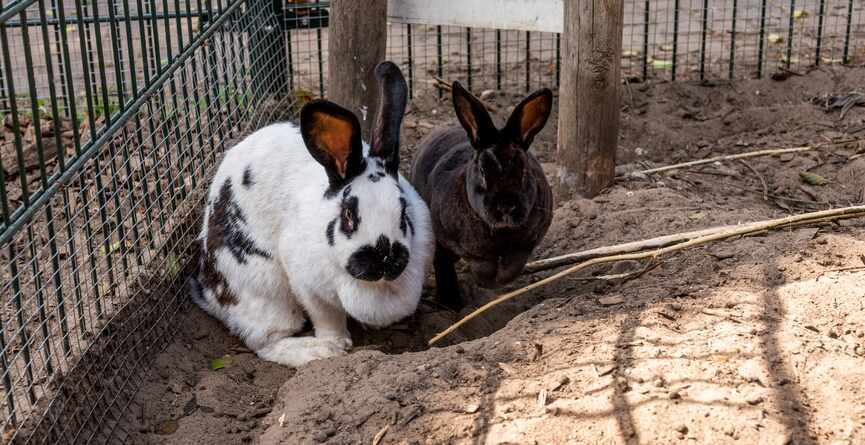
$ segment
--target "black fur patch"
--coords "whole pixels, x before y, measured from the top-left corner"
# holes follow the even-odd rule
[[[407,202],[404,197],[400,197],[401,210],[400,223],[400,229],[405,237],[410,230],[411,235],[414,236],[414,229],[413,224],[410,218],[407,213]]]
[[[383,278],[389,281],[394,280],[400,276],[409,262],[409,253],[407,248],[399,242],[392,243],[382,234],[374,245],[366,245],[355,251],[349,259],[346,269],[354,278],[369,281],[377,281]]]
[[[326,231],[326,235],[328,242],[329,245],[332,246],[334,245],[334,232],[337,219],[333,219],[328,225]]]
[[[242,185],[247,188],[250,188],[254,183],[252,176],[251,170],[251,166],[247,166],[244,171],[243,173],[242,180]]]
[[[369,174],[368,177],[369,180],[373,182],[377,182],[382,178],[375,174]]]
[[[215,251],[209,248],[216,244],[213,237],[208,237],[206,245],[203,241],[199,241],[199,261],[197,279],[201,287],[210,290],[215,293],[215,297],[218,303],[224,306],[237,304],[238,300],[229,288],[227,282],[222,274],[216,267],[216,262]]]
[[[232,185],[229,177],[224,183],[220,189],[219,195],[213,206],[208,223],[208,252],[212,252],[221,247],[227,248],[239,264],[246,264],[248,255],[256,255],[267,259],[271,258],[270,253],[257,247],[252,240],[244,230],[246,223],[245,216],[233,196]],[[210,247],[213,240],[213,248]]]

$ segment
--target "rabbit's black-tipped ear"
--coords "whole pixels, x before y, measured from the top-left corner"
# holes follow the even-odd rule
[[[370,157],[377,157],[384,160],[386,171],[392,175],[397,176],[399,164],[399,149],[400,129],[407,102],[407,86],[404,78],[399,68],[392,62],[386,61],[378,64],[374,72],[379,84],[380,96],[379,109],[375,124],[370,152]]]
[[[498,131],[492,121],[491,117],[482,103],[470,93],[462,87],[458,81],[454,81],[452,85],[452,98],[455,111],[459,122],[466,131],[472,146],[477,150],[488,148],[496,143],[498,136]]]
[[[308,103],[302,108],[300,121],[301,133],[306,146],[310,154],[324,167],[330,182],[330,191],[336,190],[351,179],[364,171],[360,124],[356,117],[349,111],[331,102],[324,100],[315,100]]]
[[[545,125],[549,117],[552,107],[552,91],[546,88],[543,88],[531,94],[527,97],[515,108],[506,125],[505,130],[510,138],[524,149],[528,149],[535,136]]]

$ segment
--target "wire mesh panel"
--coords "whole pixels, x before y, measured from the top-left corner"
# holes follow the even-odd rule
[[[22,0],[4,5],[0,17],[0,74],[4,128],[0,164],[0,265],[0,373],[3,441],[42,443],[122,442],[124,417],[150,353],[159,348],[182,301],[182,277],[188,273],[191,239],[197,230],[199,208],[210,170],[233,139],[291,108],[274,100],[287,98],[285,42],[274,2],[253,0],[97,0]]]
[[[762,77],[773,73],[827,64],[859,64],[865,62],[865,3],[861,0],[626,0],[624,7],[622,74],[627,80],[703,80]],[[442,81],[458,80],[475,91],[486,89],[506,89],[522,91],[558,85],[560,64],[560,36],[555,33],[447,26],[439,23],[417,24],[389,23],[387,58],[398,63],[406,73],[413,94],[420,88],[431,88]],[[293,1],[291,7],[295,14],[287,16],[291,54],[289,61],[294,90],[301,96],[325,94],[328,2]]]

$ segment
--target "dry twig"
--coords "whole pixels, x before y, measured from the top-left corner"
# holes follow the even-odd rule
[[[768,201],[769,196],[768,186],[766,181],[762,174],[761,174],[752,166],[747,161],[739,159],[740,164],[741,163],[748,169],[758,178],[761,183],[763,191],[763,200]]]
[[[701,236],[670,246],[647,251],[597,257],[583,262],[519,289],[507,293],[482,306],[453,324],[430,340],[428,344],[432,345],[464,324],[495,306],[537,288],[594,265],[627,260],[655,259],[659,256],[716,241],[738,236],[777,229],[795,224],[865,216],[865,206],[855,206],[790,216],[778,219],[756,222],[731,228],[725,227]]]
[[[443,79],[436,76],[430,76],[433,78],[434,82],[433,86],[437,88],[448,92],[452,91],[452,88],[451,83],[448,82]]]
[[[631,172],[630,175],[645,175],[667,171],[684,168],[708,164],[721,161],[734,160],[755,157],[809,151],[827,144],[817,144],[812,146],[811,145],[798,147],[762,150],[731,155],[718,156],[710,158],[654,168],[640,171]]]

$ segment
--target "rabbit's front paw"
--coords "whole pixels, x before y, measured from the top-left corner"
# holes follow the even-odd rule
[[[306,364],[314,360],[324,359],[346,354],[347,350],[345,342],[334,339],[327,339],[312,337],[289,337],[280,340],[257,351],[258,355],[263,359],[294,367],[298,367]]]

